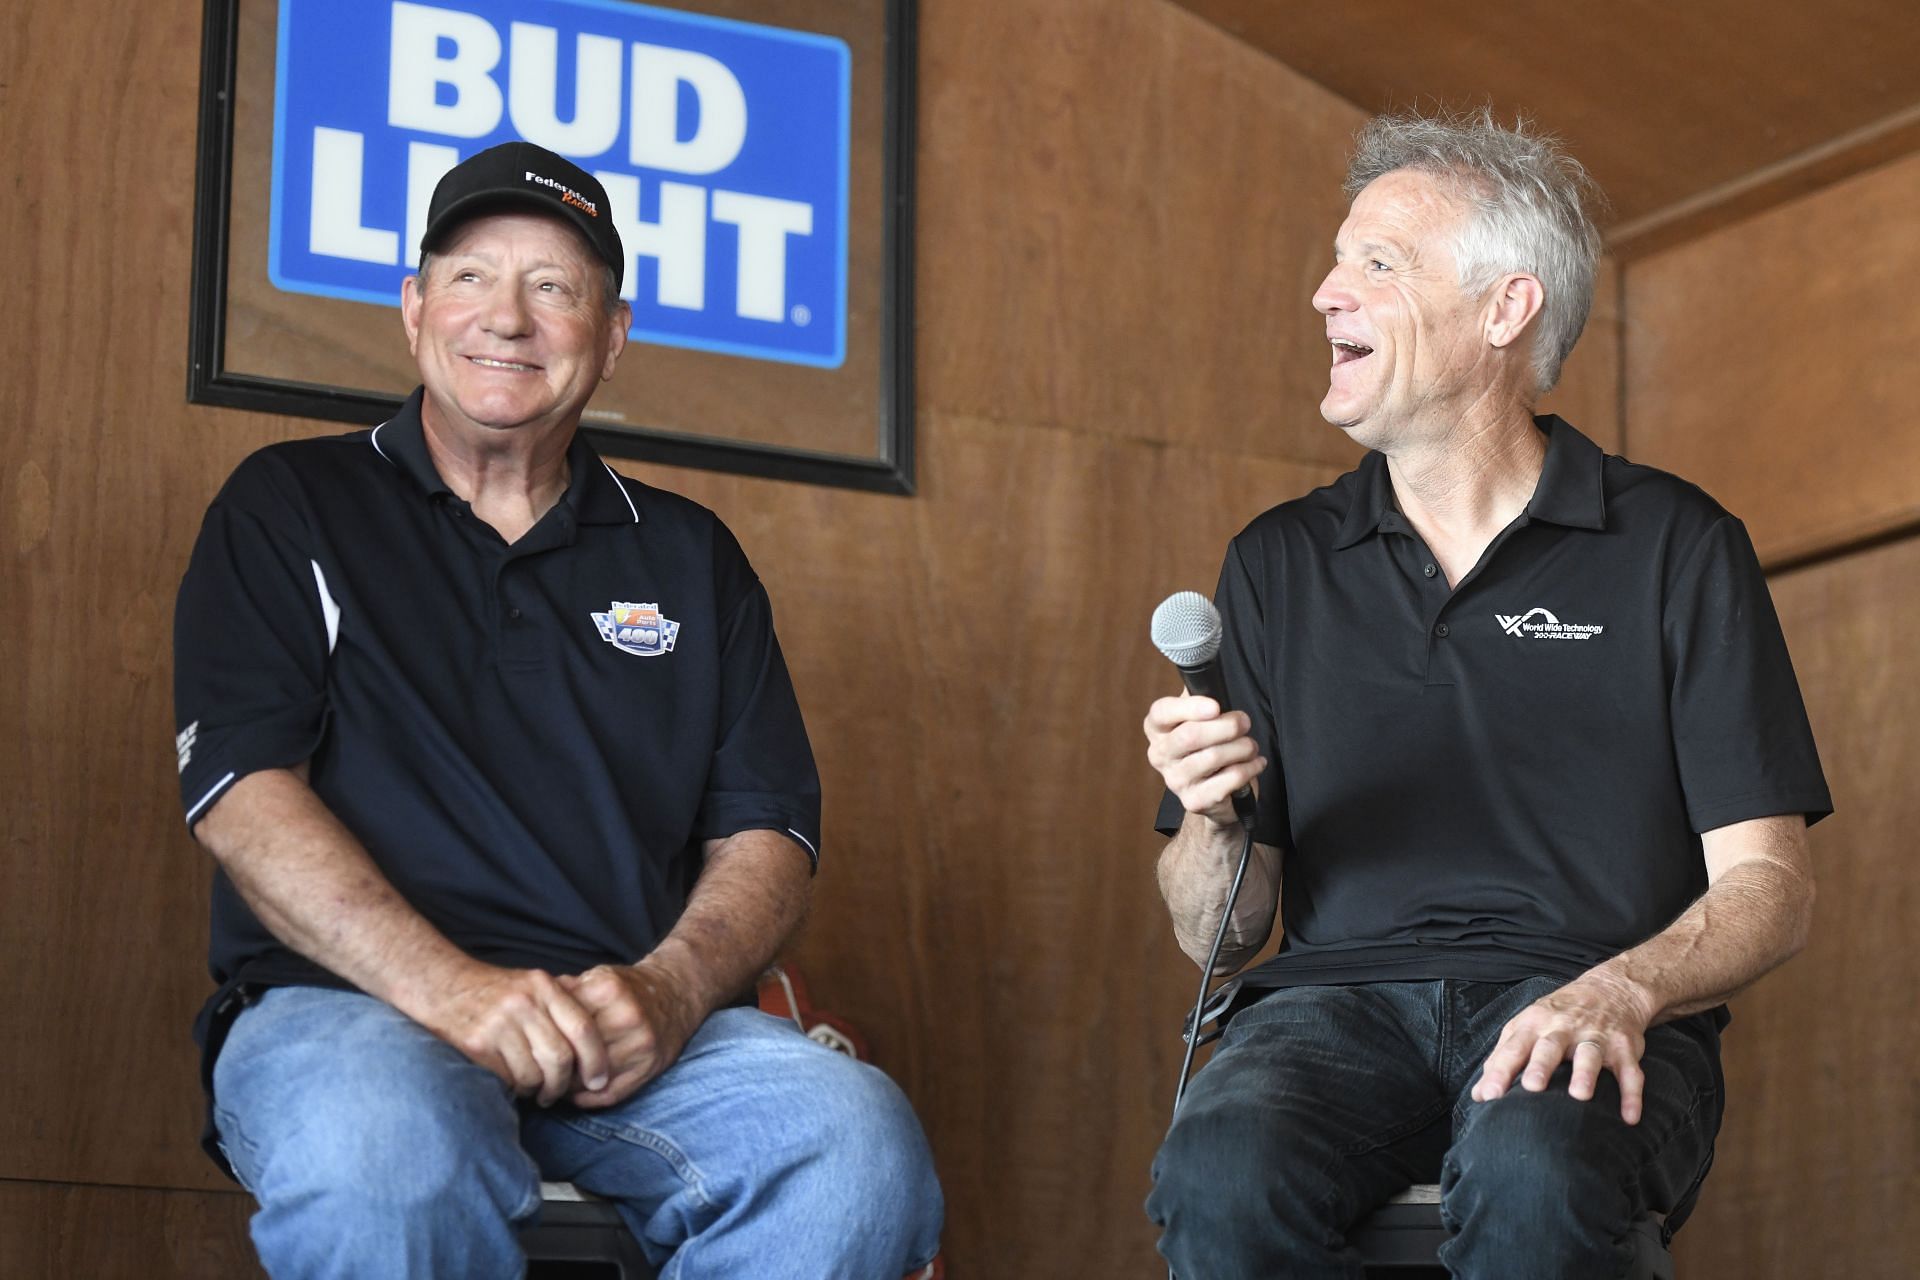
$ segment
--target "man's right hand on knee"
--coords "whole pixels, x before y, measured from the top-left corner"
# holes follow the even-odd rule
[[[533,1097],[543,1108],[579,1089],[594,1090],[605,1086],[609,1070],[608,1050],[591,1014],[545,971],[500,968],[473,960],[401,1007],[402,1011],[507,1083],[517,1095]]]

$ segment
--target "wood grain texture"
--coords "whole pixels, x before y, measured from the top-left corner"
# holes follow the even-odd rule
[[[1599,264],[1592,307],[1584,332],[1570,357],[1563,365],[1560,383],[1540,404],[1540,411],[1559,414],[1611,454],[1622,452],[1624,422],[1620,412],[1622,364],[1620,271],[1611,257],[1603,257]]]
[[[1812,721],[1837,811],[1810,833],[1820,895],[1807,951],[1736,1000],[1723,1052],[1730,1100],[1715,1164],[1694,1219],[1675,1241],[1679,1275],[1766,1280],[1832,1276],[1860,1280],[1902,1280],[1915,1274],[1920,1203],[1920,1032],[1912,1015],[1920,965],[1911,938],[1920,907],[1913,834],[1920,824],[1920,643],[1920,538],[1777,577],[1771,584]]]
[[[246,1227],[255,1205],[243,1192],[195,1192],[0,1180],[0,1274],[18,1280],[63,1280],[67,1277],[87,1277],[99,1280],[236,1280],[265,1276],[254,1257]]]
[[[1631,223],[1920,104],[1920,29],[1909,0],[1698,0],[1684,5],[1651,0],[1602,0],[1573,7],[1545,0],[1486,0],[1472,5],[1363,0],[1332,7],[1274,3],[1268,0],[1177,0],[1370,113],[1439,101],[1466,107],[1490,101],[1504,117],[1522,110],[1565,137],[1611,198],[1615,220]]]
[[[1854,130],[1817,143],[1803,151],[1750,172],[1636,220],[1609,226],[1605,239],[1611,251],[1623,261],[1667,249],[1920,150],[1920,102]]]
[[[1346,145],[1362,114],[1175,6],[1131,0],[1059,0],[1043,5],[986,1],[925,5],[922,23],[922,165],[918,208],[920,387],[928,402],[950,412],[1278,457],[1343,462],[1355,453],[1313,410],[1325,389],[1329,356],[1310,295],[1331,264],[1331,241],[1346,208],[1340,189]]]
[[[1748,524],[1764,560],[1771,563],[1842,545],[1920,520],[1920,395],[1920,308],[1915,308],[1913,282],[1920,273],[1920,237],[1914,234],[1913,208],[1920,195],[1920,155],[1864,175],[1677,249],[1634,262],[1627,267],[1626,410],[1631,456],[1699,483]]]
[[[0,861],[0,953],[10,992],[0,1011],[0,1095],[12,1100],[0,1125],[0,1176],[184,1186],[223,1183],[195,1150],[199,1104],[187,1022],[203,997],[207,867],[182,834],[171,747],[170,626],[173,592],[207,500],[243,451],[306,426],[185,407],[183,400],[199,7],[185,0],[145,10],[137,22],[101,0],[31,4],[15,11],[12,39],[0,45],[0,147],[13,177],[0,209],[0,242],[20,301],[0,315],[0,414],[8,434],[0,491],[8,496],[0,581],[9,621],[0,631],[0,753],[6,857]]]

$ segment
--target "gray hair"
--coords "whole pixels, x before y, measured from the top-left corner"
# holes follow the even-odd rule
[[[1590,312],[1601,239],[1588,211],[1604,199],[1582,165],[1565,152],[1557,137],[1539,132],[1522,116],[1510,130],[1496,123],[1489,107],[1473,112],[1408,113],[1373,117],[1357,134],[1344,188],[1350,199],[1376,179],[1395,170],[1411,170],[1445,178],[1469,208],[1453,243],[1459,285],[1471,293],[1482,293],[1506,274],[1525,271],[1541,280],[1545,294],[1532,354],[1537,393],[1543,394],[1557,383],[1562,363],[1575,346]]]
[[[610,316],[616,312],[622,300],[619,294],[614,271],[611,266],[596,258],[592,261],[598,269],[596,274],[600,282],[600,299],[605,312]],[[433,261],[438,255],[430,251],[423,251],[416,272],[422,283],[426,283]]]

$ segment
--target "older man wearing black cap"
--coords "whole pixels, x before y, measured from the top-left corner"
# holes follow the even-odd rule
[[[192,832],[216,857],[210,964],[219,987],[197,1024],[210,1100],[209,1145],[261,1202],[251,1230],[274,1276],[514,1276],[525,1266],[513,1228],[537,1210],[540,1178],[566,1179],[616,1201],[650,1255],[680,1276],[898,1276],[934,1254],[942,1206],[922,1132],[900,1093],[879,1072],[827,1051],[739,1002],[802,918],[818,856],[819,784],[764,592],[733,537],[708,510],[613,473],[577,433],[584,405],[620,359],[631,317],[618,292],[627,262],[598,181],[559,155],[511,142],[457,165],[434,192],[418,275],[403,286],[402,319],[424,385],[376,430],[272,446],[244,461],[211,507],[182,586],[175,627],[182,795]]]

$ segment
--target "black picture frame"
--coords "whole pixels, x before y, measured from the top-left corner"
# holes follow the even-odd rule
[[[913,171],[915,124],[916,13],[914,0],[886,0],[883,246],[876,449],[873,457],[818,452],[761,443],[583,421],[580,428],[601,453],[670,465],[903,495],[914,493],[913,384]],[[187,390],[188,402],[364,425],[381,423],[397,409],[404,397],[286,379],[226,367],[229,242],[232,204],[239,0],[205,0],[193,242]]]

